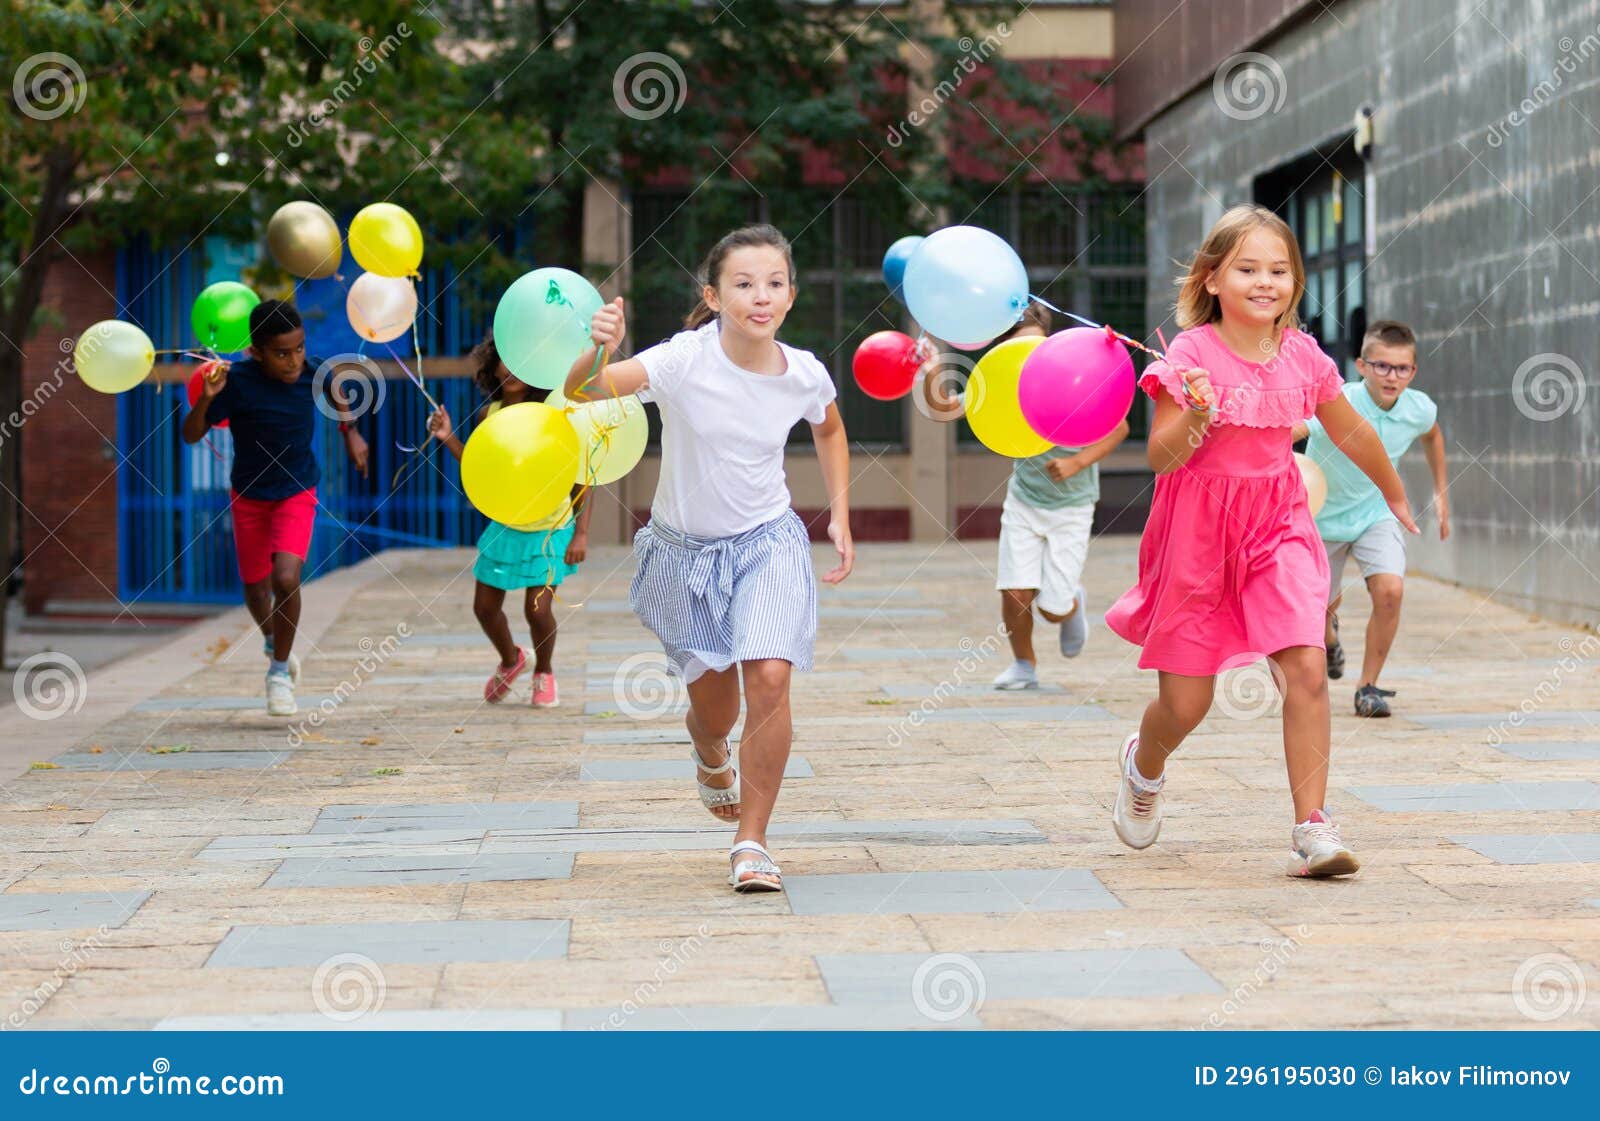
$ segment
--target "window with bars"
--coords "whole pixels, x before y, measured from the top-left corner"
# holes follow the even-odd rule
[[[1306,291],[1300,307],[1302,325],[1350,378],[1357,376],[1354,365],[1368,318],[1365,287],[1365,226],[1366,204],[1363,167],[1348,139],[1327,151],[1319,152],[1262,176],[1255,187],[1258,201],[1273,208],[1290,225],[1299,243],[1306,270]]]
[[[1147,280],[1143,194],[1138,186],[1085,189],[1032,184],[996,188],[991,184],[975,184],[968,187],[964,221],[993,230],[1014,245],[1027,266],[1032,292],[1053,305],[1109,325],[1132,338],[1144,339],[1146,328],[1145,292]],[[1137,393],[1128,419],[1133,437],[1142,438],[1148,433],[1147,401]],[[962,422],[958,435],[960,445],[979,445],[969,426]],[[1073,321],[1057,316],[1052,331],[1076,326]],[[1136,369],[1143,368],[1143,354],[1133,352]]]

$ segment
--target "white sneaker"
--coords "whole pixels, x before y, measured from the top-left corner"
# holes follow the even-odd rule
[[[1138,745],[1138,733],[1133,733],[1124,742],[1117,754],[1119,789],[1113,813],[1114,830],[1122,842],[1135,850],[1147,848],[1156,841],[1160,829],[1162,816],[1160,791],[1147,793],[1134,786],[1128,772],[1134,767],[1132,756]]]
[[[992,684],[995,689],[1009,691],[1038,688],[1039,682],[1034,665],[1028,662],[1017,660],[993,680]]]
[[[301,661],[298,655],[292,652],[286,661],[288,672],[293,683],[298,684],[301,676]],[[269,640],[264,644],[264,652],[269,661],[274,659],[273,643]]]
[[[294,683],[288,674],[276,673],[268,673],[266,677],[267,707],[268,714],[272,716],[284,716],[293,715],[298,711],[294,691]]]
[[[1296,825],[1292,832],[1292,848],[1287,870],[1289,875],[1299,877],[1327,877],[1352,874],[1359,870],[1360,862],[1344,844],[1337,824],[1324,810],[1317,810],[1312,813],[1307,821]]]
[[[1068,657],[1076,657],[1084,648],[1089,632],[1089,625],[1084,591],[1080,588],[1076,596],[1076,608],[1060,625],[1059,648],[1062,655]]]

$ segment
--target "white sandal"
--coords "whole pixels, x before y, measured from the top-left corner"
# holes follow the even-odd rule
[[[740,783],[735,770],[733,784],[725,788],[712,787],[700,782],[697,774],[696,781],[702,803],[719,820],[729,820],[714,814],[715,809],[731,806],[737,807],[741,800]],[[705,763],[699,753],[697,745],[691,744],[691,757],[697,766],[711,776],[719,775],[733,769],[734,761],[731,746],[725,738],[723,746],[727,753],[723,764],[714,767]]]
[[[736,844],[730,849],[729,856],[734,860],[728,882],[738,893],[771,892],[782,892],[781,869],[772,859],[771,855],[760,843],[747,840]],[[741,861],[736,859],[741,852],[757,853],[757,858]],[[778,877],[779,882],[762,879],[763,874]]]

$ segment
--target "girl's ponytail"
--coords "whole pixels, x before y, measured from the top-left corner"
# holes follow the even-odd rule
[[[711,309],[702,297],[684,319],[684,330],[694,330],[716,318],[716,314]]]

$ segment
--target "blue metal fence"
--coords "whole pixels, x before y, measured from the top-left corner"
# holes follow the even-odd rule
[[[237,602],[240,593],[228,505],[231,434],[214,428],[205,444],[185,446],[179,433],[186,406],[183,384],[150,382],[118,397],[118,445],[125,462],[119,471],[119,594],[125,601]],[[395,546],[446,546],[472,543],[485,523],[461,492],[458,465],[446,451],[425,439],[426,403],[407,379],[386,381],[385,401],[357,425],[372,449],[369,476],[363,481],[350,465],[333,421],[321,425],[315,450],[322,469],[317,526],[305,572],[307,578]],[[188,248],[159,249],[138,238],[117,254],[118,315],[142,326],[160,350],[192,344],[189,312],[199,291],[214,280],[238,278],[242,261],[252,259],[256,250],[209,238]],[[462,354],[476,343],[488,326],[490,311],[467,290],[453,266],[425,267],[419,289],[418,329],[424,353]],[[324,355],[355,349],[355,337],[343,321],[343,287],[331,281],[301,282],[296,294],[306,316],[309,353]],[[428,390],[462,424],[480,402],[469,377],[428,378]],[[523,246],[531,238],[531,220],[505,233],[507,248]],[[399,354],[412,355],[410,338],[394,343]],[[424,445],[425,451],[406,454],[399,446]]]
[[[146,384],[118,397],[119,450],[126,459],[119,472],[120,595],[124,600],[234,602],[241,596],[228,505],[232,442],[228,431],[213,429],[204,444],[184,445],[180,431],[186,404],[182,383]],[[461,492],[458,463],[442,448],[427,442],[423,451],[406,454],[396,444],[422,444],[427,407],[409,381],[387,381],[385,404],[358,424],[371,449],[369,476],[363,481],[348,460],[334,421],[322,422],[315,450],[322,469],[317,524],[305,572],[306,578],[358,561],[387,547],[469,544],[486,524]],[[430,379],[428,391],[458,418],[469,418],[479,399],[470,378]]]

